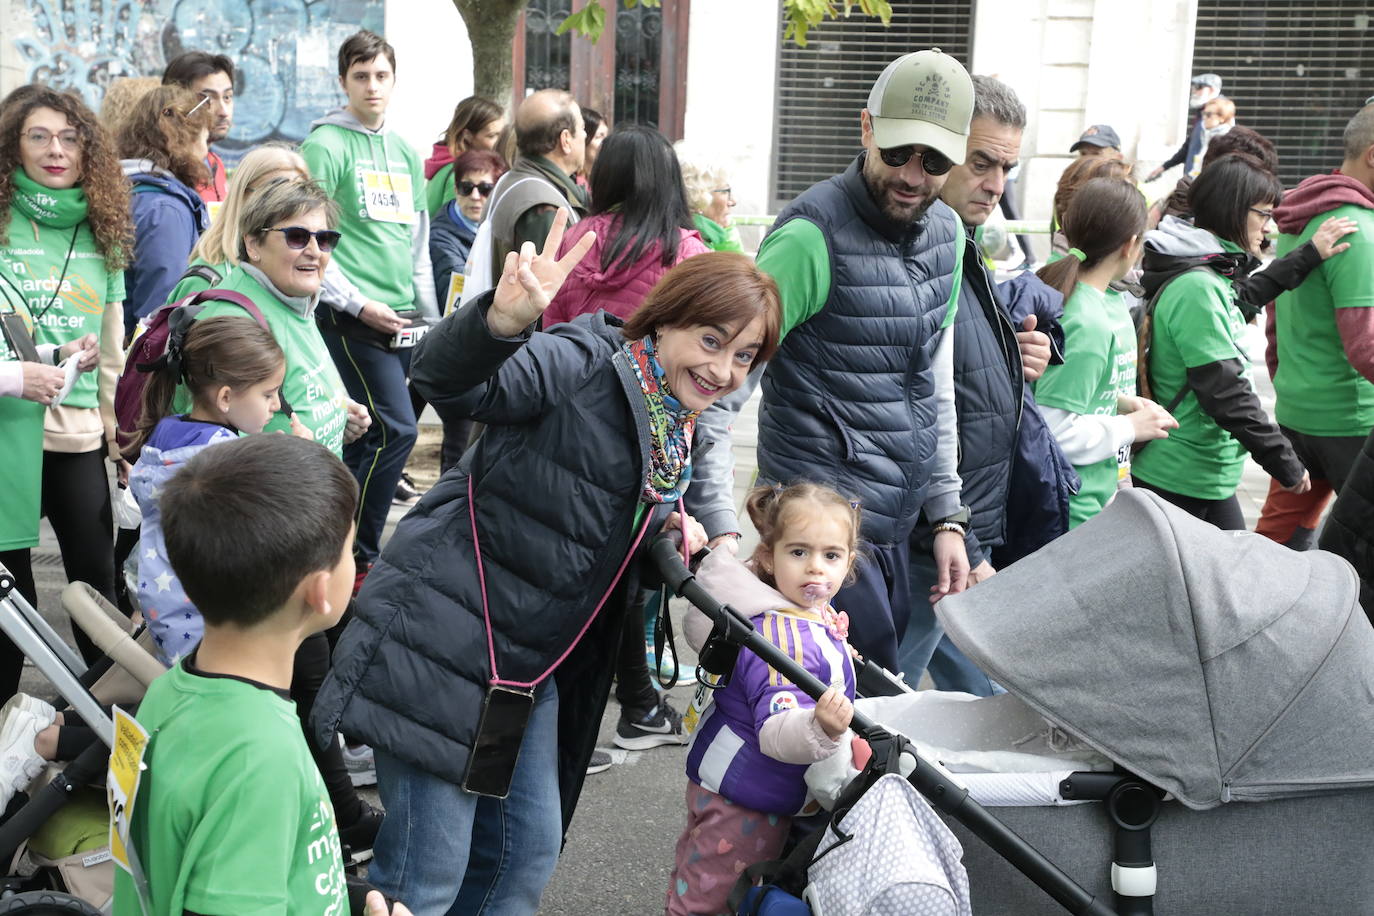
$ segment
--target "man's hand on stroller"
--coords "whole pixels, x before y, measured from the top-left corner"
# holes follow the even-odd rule
[[[963,536],[953,531],[939,531],[935,536],[932,552],[937,572],[937,581],[931,588],[930,602],[934,604],[950,594],[962,592],[967,587],[968,581],[969,565]]]
[[[679,512],[674,511],[668,518],[662,530],[665,533],[676,530],[682,531],[685,536],[687,555],[693,556],[707,546],[708,539],[704,527],[688,514],[685,520],[685,525]]]
[[[843,692],[832,686],[817,700],[814,712],[817,723],[832,741],[838,740],[849,727],[854,711],[853,705]]]

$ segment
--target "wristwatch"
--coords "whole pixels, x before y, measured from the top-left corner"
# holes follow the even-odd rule
[[[971,510],[966,506],[961,506],[958,511],[949,516],[942,519],[935,520],[932,525],[932,531],[936,533],[945,532],[957,533],[962,537],[966,537],[969,531],[971,522]]]

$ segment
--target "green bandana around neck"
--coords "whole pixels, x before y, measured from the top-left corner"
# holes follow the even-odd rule
[[[28,176],[20,166],[13,175],[14,192],[12,201],[14,206],[28,218],[46,227],[60,229],[72,228],[86,219],[88,211],[88,203],[83,189],[79,186],[57,190],[44,187]]]

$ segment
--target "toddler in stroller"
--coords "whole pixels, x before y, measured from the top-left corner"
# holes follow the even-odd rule
[[[750,495],[747,508],[762,540],[751,562],[757,578],[746,575],[710,585],[745,608],[757,630],[829,686],[814,700],[754,654],[740,656],[729,679],[715,690],[713,702],[696,723],[687,761],[687,822],[678,843],[666,901],[667,914],[723,913],[737,877],[747,866],[779,855],[793,816],[805,803],[805,767],[836,752],[852,718],[856,674],[845,638],[848,621],[829,606],[828,599],[852,572],[859,528],[858,506],[827,487],[806,483],[786,487],[759,486]]]

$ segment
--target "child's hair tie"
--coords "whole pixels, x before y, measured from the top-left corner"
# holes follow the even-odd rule
[[[1083,251],[1075,247],[1069,249],[1068,254],[1077,259],[1080,263],[1084,263],[1086,260],[1086,256]]]

